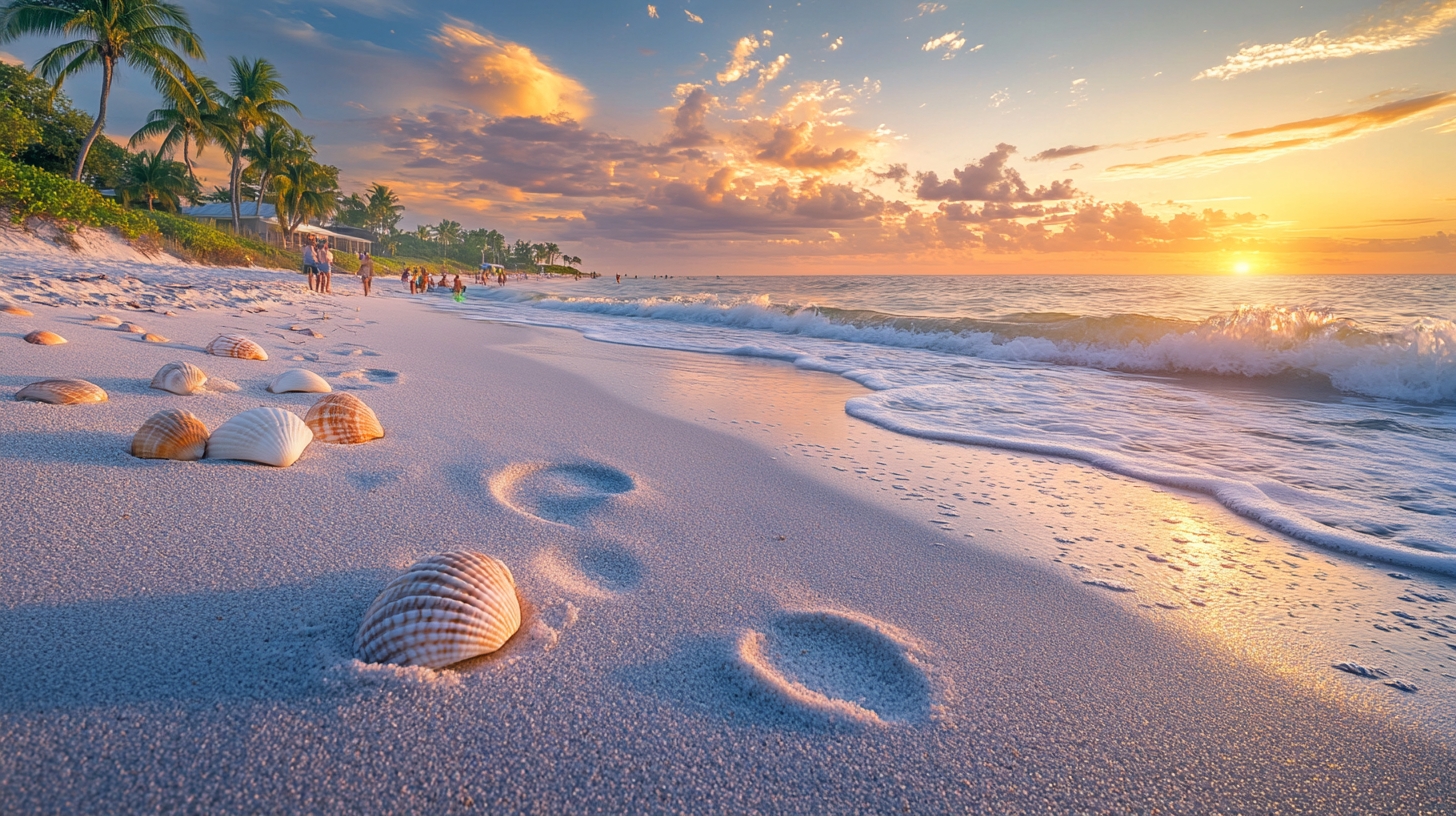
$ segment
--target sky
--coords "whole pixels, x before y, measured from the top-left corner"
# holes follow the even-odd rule
[[[836,0],[772,3],[695,0],[656,3],[544,0],[517,4],[418,0],[183,0],[208,53],[196,70],[226,84],[228,56],[266,57],[277,65],[324,162],[337,165],[347,192],[379,182],[396,189],[408,209],[402,227],[450,219],[532,241],[552,241],[603,273],[1362,273],[1456,271],[1456,2],[1170,2]],[[114,93],[106,131],[125,140],[160,103],[136,73],[124,72]],[[6,44],[0,57],[31,63],[59,41],[31,37]],[[79,107],[94,110],[100,78],[85,75],[66,86]],[[215,149],[202,156],[211,181],[221,182],[223,158]]]

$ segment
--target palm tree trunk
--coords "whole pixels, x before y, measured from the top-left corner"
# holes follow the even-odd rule
[[[241,234],[240,213],[241,202],[240,195],[241,151],[240,146],[238,151],[234,154],[230,176],[230,200],[234,234]]]
[[[255,214],[261,219],[261,205],[267,183],[269,180],[267,172],[260,175],[260,184],[258,193],[255,204]]]
[[[190,158],[190,133],[184,132],[184,143],[183,147],[184,161],[188,169],[189,176],[194,185],[198,183],[193,164]]]
[[[98,113],[92,128],[81,148],[73,175],[73,180],[80,181],[91,146],[103,129],[106,116],[108,99],[114,73],[114,63],[110,57],[103,59],[103,82],[100,103]]]

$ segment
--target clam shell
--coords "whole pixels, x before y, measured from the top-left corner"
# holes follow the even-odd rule
[[[15,316],[32,316],[33,313],[20,307],[9,304],[0,305],[0,313],[9,314]]]
[[[163,366],[151,380],[150,387],[181,395],[189,395],[200,391],[209,378],[200,368],[186,362],[172,362]]]
[[[156,413],[146,420],[133,437],[130,451],[132,456],[145,459],[163,459],[193,461],[203,458],[206,451],[209,434],[204,424],[194,415],[186,411],[168,408]]]
[[[268,357],[266,352],[254,342],[242,335],[220,335],[208,344],[206,350],[210,355],[233,357],[244,359],[267,361]]]
[[[212,459],[229,459],[251,461],[278,467],[288,467],[300,457],[313,438],[313,432],[295,414],[276,407],[259,407],[239,414],[226,421],[213,432],[207,444],[206,457]]]
[[[118,331],[136,334],[146,334],[147,330],[139,325],[132,323],[121,323],[117,328]]]
[[[48,331],[37,330],[25,335],[24,340],[29,343],[39,345],[54,345],[63,344],[68,342],[63,337]]]
[[[304,420],[319,441],[332,444],[358,444],[382,437],[386,434],[375,413],[361,400],[348,392],[330,394],[321,398],[309,409]]]
[[[106,402],[109,396],[102,388],[85,380],[73,379],[52,379],[31,383],[20,389],[15,395],[16,400],[31,400],[55,404],[78,404]]]
[[[147,342],[160,343],[166,343],[171,341],[167,338],[158,334],[146,333],[142,339]]]
[[[511,570],[496,559],[474,552],[446,552],[417,562],[387,585],[366,612],[355,639],[355,653],[365,662],[427,667],[436,669],[497,650],[517,631],[521,622],[521,611]]]
[[[312,393],[328,393],[332,391],[331,386],[321,377],[315,373],[304,369],[291,369],[280,374],[268,385],[268,390],[273,393],[299,392]]]

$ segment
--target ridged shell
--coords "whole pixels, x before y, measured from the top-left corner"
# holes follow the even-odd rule
[[[189,395],[200,391],[209,378],[200,368],[186,362],[172,362],[163,366],[151,380],[150,387],[181,395]]]
[[[206,455],[209,459],[229,459],[251,461],[278,467],[288,467],[300,457],[313,438],[313,432],[295,414],[276,407],[259,407],[236,415],[218,427],[208,441]]]
[[[328,393],[332,391],[331,386],[321,377],[315,373],[304,369],[291,369],[280,374],[268,385],[268,390],[273,393],[299,392],[312,393]]]
[[[32,316],[33,313],[22,308],[8,304],[0,305],[0,312],[1,312],[15,316]]]
[[[106,402],[109,396],[101,387],[87,381],[67,379],[53,379],[35,382],[25,386],[14,395],[16,400],[31,400],[53,404],[78,404]]]
[[[171,341],[167,338],[158,334],[146,333],[142,339],[147,342],[160,343],[166,343]]]
[[[386,434],[375,413],[361,400],[350,393],[331,393],[321,398],[309,409],[304,420],[319,441],[332,444],[358,444],[382,437]]]
[[[63,337],[48,331],[42,331],[38,330],[25,335],[24,340],[29,343],[39,345],[54,345],[63,344],[68,342]]]
[[[147,330],[139,325],[132,323],[121,323],[117,328],[118,331],[136,334],[146,334]]]
[[[390,582],[370,606],[356,635],[355,652],[364,662],[426,667],[436,669],[497,650],[518,630],[522,619],[513,577],[507,566],[493,558],[474,552],[447,552],[421,560]]]
[[[134,435],[131,446],[131,455],[138,458],[189,461],[200,460],[205,454],[209,436],[207,428],[198,418],[189,412],[169,408],[161,411],[148,418]]]
[[[206,350],[210,355],[233,357],[244,359],[267,361],[268,357],[266,352],[254,342],[247,338],[240,335],[220,335],[208,344]]]

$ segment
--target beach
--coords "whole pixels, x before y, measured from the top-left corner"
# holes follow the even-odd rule
[[[299,274],[157,264],[97,245],[88,256],[19,243],[0,256],[0,299],[35,313],[0,316],[0,529],[0,643],[8,657],[0,689],[0,810],[7,812],[556,812],[1419,813],[1452,809],[1452,687],[1441,644],[1412,631],[1373,645],[1367,619],[1414,591],[1433,597],[1450,582],[1439,575],[1382,567],[1280,535],[1200,495],[1132,480],[1074,460],[907,437],[845,414],[845,402],[870,392],[850,380],[781,362],[598,343],[574,331],[467,319],[439,308],[447,296],[400,297],[398,282],[382,278],[368,300],[341,274],[332,297],[309,294]],[[365,609],[388,581],[421,557],[449,550],[482,551],[511,567],[526,613],[520,632],[498,652],[441,671],[361,664],[352,643]],[[232,461],[146,461],[127,454],[131,434],[156,410],[185,407],[210,427],[261,404],[304,414],[315,395],[267,393],[270,379],[288,368],[309,368],[376,411],[387,436],[361,445],[314,444],[286,470]],[[23,384],[50,377],[86,378],[111,395],[100,405],[55,406],[9,399]],[[238,386],[183,397],[147,387],[156,369],[178,359]],[[268,351],[267,362],[208,356],[201,349],[221,333],[244,333]],[[93,321],[109,313],[170,339],[156,344]],[[30,346],[19,338],[39,328],[65,336],[64,346]],[[1385,668],[1386,678],[1364,678],[1331,667],[1344,661]],[[1384,683],[1408,678],[1414,694]]]

